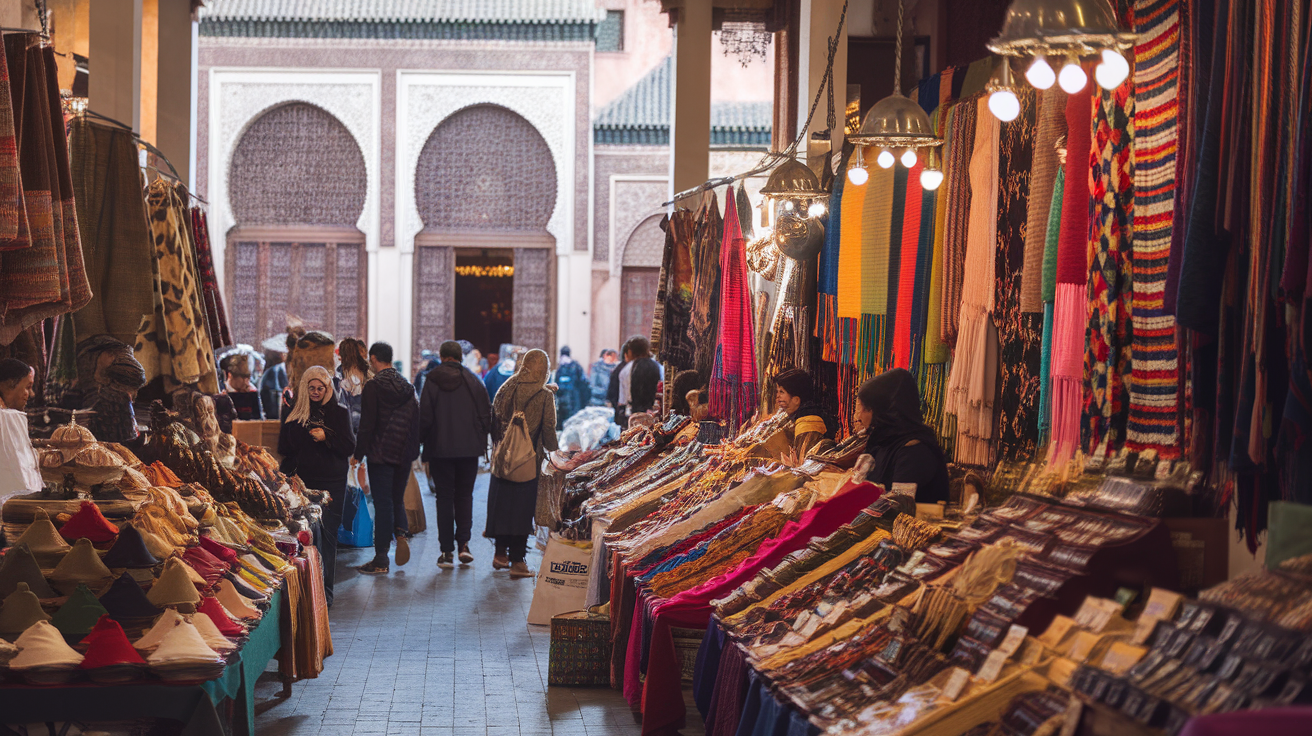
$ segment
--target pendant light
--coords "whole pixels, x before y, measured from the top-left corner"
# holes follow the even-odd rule
[[[1133,46],[1137,35],[1121,27],[1109,0],[1012,0],[1000,33],[986,47],[999,56],[1032,59],[1024,76],[1035,89],[1049,89],[1055,83],[1068,93],[1078,92],[1087,86],[1087,74],[1082,66],[1083,61],[1099,59],[1093,75],[1103,89],[1115,89],[1129,76],[1130,66],[1122,52]],[[1053,70],[1058,63],[1061,71]]]
[[[931,150],[943,143],[936,135],[928,115],[920,105],[901,94],[900,84],[901,78],[902,36],[904,21],[903,1],[899,0],[895,50],[894,93],[871,106],[858,133],[847,137],[854,145],[880,148],[875,162],[884,169],[891,168],[899,158],[906,168],[913,168],[923,153],[920,149]],[[849,170],[849,180],[856,184],[859,177],[863,181],[869,176],[855,176]],[[859,160],[855,168],[864,168],[864,164]],[[902,152],[895,157],[894,150]]]
[[[985,90],[989,93],[988,106],[993,115],[1003,122],[1009,122],[1017,118],[1020,112],[1020,103],[1015,91],[1016,85],[1008,59],[1003,57],[986,85]]]
[[[790,158],[772,171],[766,185],[760,191],[761,195],[768,200],[774,201],[785,212],[811,211],[814,205],[819,204],[823,207],[823,203],[828,197],[828,192],[822,189],[818,178],[810,168],[794,158]]]

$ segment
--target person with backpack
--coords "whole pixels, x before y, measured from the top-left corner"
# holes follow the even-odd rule
[[[428,372],[420,402],[420,436],[423,448],[421,456],[429,482],[437,497],[438,530],[441,553],[437,565],[444,568],[453,567],[458,544],[458,560],[464,566],[475,560],[469,548],[472,523],[473,492],[478,470],[478,458],[486,453],[491,420],[491,409],[484,385],[462,362],[462,346],[454,341],[445,341],[439,348],[440,364]]]
[[[562,428],[564,422],[588,404],[591,393],[585,372],[581,364],[572,359],[570,348],[564,345],[560,350],[560,357],[556,371],[555,382],[557,386],[557,429]]]
[[[376,342],[369,348],[369,363],[375,375],[363,385],[360,422],[352,466],[367,458],[367,474],[376,514],[374,535],[375,559],[356,569],[363,574],[376,575],[389,573],[389,554],[393,536],[397,542],[396,563],[403,566],[409,559],[408,524],[404,503],[404,493],[408,482],[411,463],[419,456],[419,406],[413,386],[392,367],[393,349],[388,343]]]
[[[493,569],[510,569],[511,578],[531,577],[535,574],[526,565],[527,540],[534,532],[533,519],[536,507],[539,470],[547,452],[557,450],[555,397],[546,385],[550,370],[548,355],[542,350],[535,349],[527,352],[519,362],[516,371],[499,389],[493,403],[493,439],[496,444],[489,487],[487,521],[484,536],[492,538],[496,546]]]

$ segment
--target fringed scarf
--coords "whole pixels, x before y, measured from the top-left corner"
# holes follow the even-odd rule
[[[1068,97],[1066,106],[1067,126],[1067,155],[1062,197],[1061,218],[1056,255],[1053,321],[1051,348],[1051,437],[1049,463],[1063,465],[1072,458],[1080,443],[1080,420],[1083,391],[1085,337],[1087,328],[1087,288],[1090,210],[1089,184],[1092,148],[1092,94],[1088,88]]]
[[[1048,444],[1051,434],[1052,419],[1051,410],[1051,384],[1052,348],[1054,325],[1054,303],[1056,287],[1056,267],[1061,220],[1065,170],[1064,164],[1057,169],[1054,183],[1046,228],[1041,295],[1043,306],[1043,327],[1040,376],[1039,427],[1038,445],[1042,447]],[[1064,115],[1065,103],[1061,107]]]
[[[0,251],[16,250],[29,247],[32,243],[28,233],[23,184],[19,163],[16,125],[8,67],[4,54],[0,54]]]
[[[719,306],[720,271],[720,253],[723,224],[714,190],[708,190],[703,196],[695,217],[697,225],[691,247],[693,270],[692,311],[688,329],[689,340],[694,347],[694,359],[693,366],[703,381],[709,381],[716,353],[716,334],[719,320],[714,310]]]
[[[972,103],[977,107],[974,146],[969,163],[970,190],[969,225],[959,317],[960,331],[944,409],[956,416],[956,459],[959,463],[981,465],[988,464],[995,425],[994,406],[997,376],[998,342],[996,330],[990,317],[994,304],[998,214],[998,150],[1000,138],[1000,122],[987,108],[987,100],[981,97]]]
[[[923,208],[925,203],[925,191],[918,181],[924,165],[919,159],[915,166],[907,171],[901,188],[903,196],[895,202],[895,207],[900,204],[898,240],[894,241],[896,257],[890,259],[889,309],[892,335],[890,367],[904,368],[918,372],[919,362],[912,363],[913,356],[919,358],[919,345],[915,346],[913,354],[912,334],[917,318],[914,299],[919,260]]]
[[[1178,403],[1178,360],[1175,317],[1165,308],[1164,293],[1174,227],[1178,130],[1178,95],[1180,20],[1178,0],[1136,0],[1136,32],[1139,36],[1135,52],[1134,85],[1134,191],[1133,258],[1130,264],[1133,289],[1132,330],[1132,379],[1129,383],[1129,409],[1126,434],[1126,448],[1138,451],[1154,448],[1161,457],[1174,458],[1180,454]]]
[[[716,347],[714,367],[709,386],[710,412],[712,416],[727,423],[731,434],[735,434],[754,415],[757,404],[757,381],[752,319],[747,284],[745,245],[736,211],[733,188],[731,184],[727,196],[720,264],[721,281],[720,288],[718,343]]]
[[[977,100],[964,100],[951,108],[947,152],[944,157],[945,165],[944,197],[953,205],[948,210],[944,225],[942,299],[941,306],[941,334],[945,343],[953,348],[957,345],[971,202],[970,162],[973,154],[976,134]]]
[[[1038,93],[1038,109],[1033,150],[1033,171],[1030,180],[1029,203],[1024,249],[1024,264],[1021,283],[1020,308],[1022,312],[1040,312],[1042,303],[1043,266],[1052,194],[1059,166],[1057,143],[1066,134],[1066,93],[1056,86]]]
[[[198,207],[192,207],[190,211],[191,234],[196,246],[198,266],[202,284],[202,298],[205,310],[207,326],[212,345],[216,349],[233,344],[221,293],[218,285],[209,238],[206,213]]]
[[[818,262],[818,284],[816,337],[821,340],[821,357],[824,361],[839,362],[840,358],[837,302],[840,261],[843,204],[848,186],[847,170],[850,164],[851,149],[841,159],[839,170],[828,204],[828,213],[824,243]]]
[[[1000,181],[997,211],[997,246],[995,256],[995,290],[993,318],[999,337],[999,369],[996,431],[998,458],[1006,460],[1028,460],[1034,456],[1037,444],[1041,326],[1041,313],[1021,309],[1023,275],[1031,240],[1026,233],[1029,197],[1032,187],[1031,175],[1034,168],[1037,107],[1036,93],[1025,89],[1018,96],[1022,110],[1017,118],[1002,125],[998,164]],[[1034,290],[1036,298],[1039,290],[1036,283]]]
[[[68,161],[67,138],[53,62],[53,48],[43,48],[31,34],[11,34],[4,37],[6,61],[11,72],[11,97],[17,130],[17,147],[22,178],[30,246],[0,255],[0,345],[8,345],[23,330],[47,318],[83,308],[91,295],[83,263]]]
[[[696,348],[690,337],[689,329],[694,305],[694,273],[691,246],[696,236],[697,226],[694,214],[690,210],[679,208],[663,223],[666,236],[664,256],[657,298],[658,309],[657,318],[661,323],[659,345],[654,345],[661,360],[678,372],[694,368]]]
[[[873,167],[866,186],[867,192],[863,202],[860,275],[862,280],[861,301],[861,318],[856,360],[859,373],[865,378],[882,373],[888,341],[888,306],[890,253],[899,166],[895,165],[888,169]]]

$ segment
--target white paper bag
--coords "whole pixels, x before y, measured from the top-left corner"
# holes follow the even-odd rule
[[[555,533],[551,533],[538,574],[533,598],[527,620],[529,624],[548,625],[553,615],[584,608],[592,559],[592,542],[572,542]]]

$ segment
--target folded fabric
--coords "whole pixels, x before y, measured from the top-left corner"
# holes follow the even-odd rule
[[[45,509],[39,508],[35,510],[33,522],[15,542],[14,546],[22,544],[27,546],[38,561],[52,567],[70,551],[71,547],[55,527]]]
[[[246,634],[245,630],[222,605],[218,600],[212,597],[206,597],[198,607],[196,612],[209,616],[219,631],[225,636],[238,637]]]
[[[261,616],[260,612],[251,606],[251,602],[244,598],[226,578],[219,582],[217,600],[226,610],[238,617],[244,619],[257,619]]]
[[[59,530],[60,534],[69,542],[73,542],[81,538],[89,539],[93,544],[102,544],[112,542],[119,532],[118,527],[110,522],[105,518],[98,505],[91,501],[83,501],[79,509]]]
[[[228,566],[225,562],[199,547],[190,547],[183,553],[182,559],[202,577],[207,586],[211,586],[228,570]]]
[[[102,559],[103,563],[110,568],[124,568],[139,569],[150,568],[158,565],[160,561],[149,549],[141,532],[129,523],[122,527],[115,542]]]
[[[207,646],[221,653],[235,650],[238,646],[230,639],[225,637],[207,614],[197,613],[189,619],[201,635]]]
[[[193,662],[214,662],[222,659],[218,653],[206,644],[200,633],[192,623],[184,619],[167,632],[147,660],[151,665],[159,664]]]
[[[70,643],[76,643],[92,630],[101,617],[107,614],[106,610],[87,586],[80,583],[75,590],[52,618],[51,622]]]
[[[48,621],[50,617],[42,610],[40,601],[25,583],[20,582],[15,590],[0,603],[0,635],[15,636],[25,631],[38,621]]]
[[[121,624],[125,622],[136,622],[144,619],[153,618],[161,614],[162,609],[151,603],[146,593],[130,574],[124,572],[99,599],[100,604],[104,607],[109,616]]]
[[[69,646],[60,632],[47,621],[42,620],[35,623],[22,633],[15,643],[21,652],[9,663],[10,669],[19,670],[41,667],[72,666],[80,664],[84,657]]]
[[[77,539],[72,549],[60,562],[48,577],[56,588],[66,594],[71,594],[79,584],[85,584],[94,591],[101,591],[112,582],[113,576],[110,570],[105,566],[90,539],[84,537]]]
[[[188,573],[189,568],[182,560],[175,557],[168,560],[163,571],[147,593],[148,600],[155,606],[164,607],[183,605],[194,605],[200,601],[200,596]]]
[[[10,548],[5,554],[0,567],[0,598],[6,597],[15,591],[20,583],[25,584],[29,590],[36,594],[38,598],[52,598],[58,595],[47,582],[33,554],[26,544],[22,543]]]
[[[230,567],[235,564],[239,556],[236,551],[220,543],[209,537],[202,536],[200,539],[200,548],[206,552],[221,560]]]
[[[150,651],[155,649],[169,632],[185,619],[176,610],[169,608],[164,611],[147,632],[135,642],[133,646],[140,651]]]
[[[146,664],[131,644],[119,623],[114,620],[108,615],[102,615],[81,642],[86,646],[86,653],[78,668],[83,669],[93,669],[111,666],[131,664]]]

